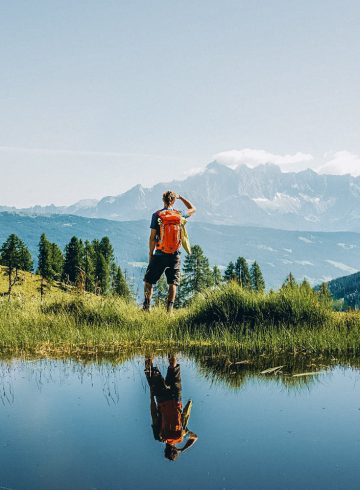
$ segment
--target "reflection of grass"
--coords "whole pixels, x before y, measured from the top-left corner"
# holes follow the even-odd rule
[[[313,294],[288,291],[282,293],[258,294],[245,291],[235,285],[227,286],[199,298],[188,308],[177,312],[170,318],[162,308],[156,308],[149,314],[143,313],[134,303],[111,297],[103,298],[88,294],[84,295],[63,291],[55,285],[41,304],[36,276],[29,276],[22,285],[14,287],[14,298],[9,302],[5,296],[0,301],[0,347],[3,353],[30,353],[40,355],[84,355],[88,356],[107,355],[112,356],[125,349],[213,347],[224,349],[236,349],[250,355],[269,353],[276,355],[284,353],[299,354],[320,353],[337,355],[344,353],[360,354],[360,313],[335,313],[320,304]],[[5,290],[3,277],[1,287]]]
[[[249,381],[257,381],[263,383],[270,381],[284,387],[290,391],[298,391],[309,388],[322,380],[322,374],[330,372],[336,366],[360,368],[360,359],[356,357],[350,357],[344,356],[336,358],[330,355],[299,355],[295,356],[286,354],[276,355],[270,353],[260,355],[244,356],[244,352],[234,349],[225,351],[220,348],[216,349],[208,348],[192,348],[188,354],[194,360],[203,376],[213,383],[224,385],[232,389],[239,389]],[[283,366],[281,370],[268,374],[263,374],[261,372],[275,366]],[[303,376],[304,372],[308,375]]]

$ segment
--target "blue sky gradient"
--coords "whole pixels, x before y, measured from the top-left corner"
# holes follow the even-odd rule
[[[68,1],[44,1],[30,2],[17,0],[2,3],[0,22],[1,79],[0,84],[0,171],[5,184],[0,204],[69,203],[80,198],[95,197],[122,192],[137,182],[147,185],[173,177],[180,177],[193,168],[207,163],[219,152],[244,148],[263,149],[276,154],[293,154],[300,152],[313,155],[314,168],[324,162],[324,155],[346,150],[355,157],[353,167],[359,165],[360,88],[360,4],[355,0],[284,1],[195,0]],[[23,184],[10,191],[8,184],[14,175],[23,175]],[[53,184],[58,177],[62,184],[50,193],[43,190],[43,183]]]

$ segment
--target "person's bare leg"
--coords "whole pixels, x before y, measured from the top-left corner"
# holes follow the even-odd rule
[[[153,285],[149,283],[145,282],[144,287],[144,299],[143,308],[145,311],[149,311],[150,310],[150,306],[151,300],[153,293]]]
[[[177,363],[175,354],[171,353],[169,353],[168,356],[169,366],[173,368],[176,367]]]
[[[173,310],[174,302],[175,302],[177,290],[177,286],[173,284],[170,284],[169,286],[168,297],[167,306],[167,310],[170,314]]]

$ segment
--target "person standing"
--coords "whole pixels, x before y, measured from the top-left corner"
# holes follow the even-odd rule
[[[149,241],[149,262],[144,279],[144,296],[143,311],[150,311],[151,300],[153,293],[153,286],[157,283],[164,272],[166,276],[169,289],[167,303],[167,312],[172,312],[176,296],[177,288],[180,283],[181,262],[180,255],[180,250],[182,242],[182,219],[192,216],[196,211],[195,206],[187,199],[172,191],[166,191],[163,195],[163,208],[153,213],[150,226],[151,230]],[[183,202],[187,209],[185,213],[174,209],[174,204],[177,199]]]

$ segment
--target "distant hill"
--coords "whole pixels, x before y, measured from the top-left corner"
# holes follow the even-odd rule
[[[107,196],[99,201],[85,200],[68,207],[40,206],[22,210],[17,210],[0,206],[0,210],[36,215],[69,214],[86,217],[125,221],[147,219],[150,212],[160,207],[162,192],[169,188],[187,196],[194,202],[198,210],[194,220],[207,223],[266,227],[282,229],[313,231],[353,231],[360,232],[360,178],[349,175],[321,175],[311,170],[296,172],[282,172],[278,166],[271,164],[262,165],[252,168],[242,164],[233,169],[214,160],[200,173],[190,176],[184,180],[158,184],[151,188],[143,188],[140,184],[117,196]]]
[[[306,277],[314,284],[330,280],[344,274],[351,274],[359,270],[360,258],[360,234],[345,232],[305,232],[287,231],[265,228],[221,225],[190,221],[188,226],[191,242],[202,246],[212,265],[217,264],[223,267],[241,255],[250,261],[257,260],[262,268],[268,287],[279,287],[290,270],[299,281]],[[90,240],[108,235],[113,243],[117,259],[122,267],[126,270],[134,283],[135,289],[142,289],[142,278],[146,264],[148,252],[149,219],[145,220],[121,222],[102,219],[93,219],[67,215],[43,216],[34,217],[8,213],[0,213],[0,244],[4,241],[10,233],[16,233],[26,242],[35,258],[40,235],[44,231],[50,240],[56,242],[63,248],[73,235]]]
[[[347,276],[338,278],[333,280],[328,283],[328,287],[331,294],[335,300],[341,300],[343,304],[343,308],[360,309],[360,272],[358,272]]]

